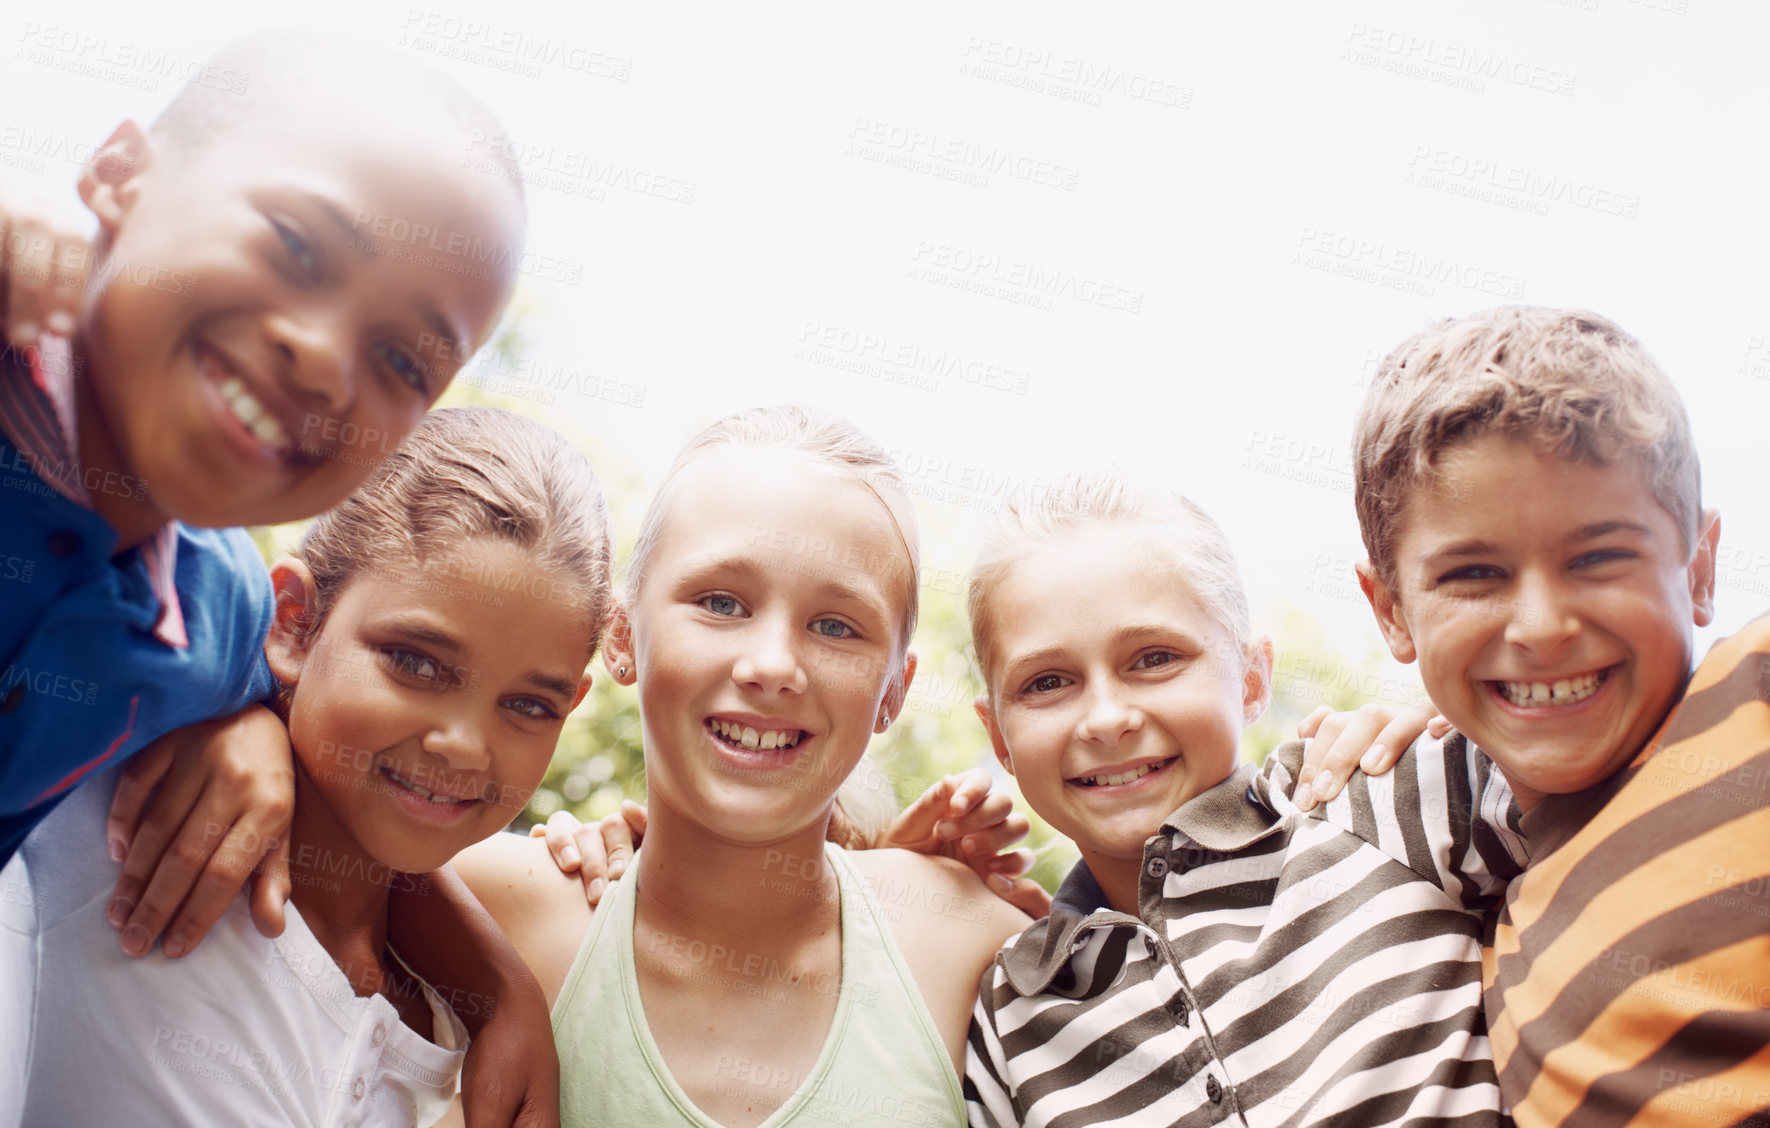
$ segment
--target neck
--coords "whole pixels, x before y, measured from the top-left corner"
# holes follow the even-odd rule
[[[154,504],[142,484],[129,469],[96,397],[96,374],[76,368],[75,380],[76,444],[75,459],[96,511],[118,534],[117,552],[138,546],[169,520]],[[70,364],[92,355],[83,337],[77,337],[70,343]]]
[[[384,958],[390,885],[398,873],[368,855],[340,822],[297,759],[296,803],[290,834],[292,899],[317,939],[349,979],[356,994],[365,996],[382,990],[389,975]]]
[[[797,949],[836,925],[840,911],[837,880],[823,852],[827,818],[783,840],[764,844],[736,843],[718,837],[660,800],[654,800],[644,847],[644,865],[639,875],[637,915],[654,948],[666,937],[685,937],[748,955],[771,957]]]
[[[1107,898],[1108,905],[1115,911],[1137,917],[1141,917],[1138,891],[1142,870],[1141,860],[1134,861],[1103,856],[1088,848],[1080,848],[1080,852],[1091,873]]]

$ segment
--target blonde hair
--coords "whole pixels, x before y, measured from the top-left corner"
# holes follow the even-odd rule
[[[579,586],[562,595],[590,611],[593,628],[586,660],[593,656],[612,605],[612,550],[607,509],[597,477],[584,456],[550,428],[511,412],[481,406],[435,410],[425,415],[402,445],[383,461],[356,492],[312,523],[296,551],[312,575],[317,598],[309,629],[316,632],[345,586],[360,572],[387,567],[404,568],[478,537],[507,540],[527,549],[536,565],[561,570]]]
[[[919,585],[919,543],[915,516],[902,475],[878,443],[846,419],[822,414],[802,405],[789,404],[750,409],[724,417],[702,430],[684,447],[670,467],[645,514],[628,566],[626,589],[630,596],[639,592],[679,478],[685,468],[706,455],[722,449],[753,449],[797,451],[851,478],[877,496],[906,552],[905,608],[899,622],[898,653],[906,649],[917,622]]]
[[[1688,419],[1676,389],[1640,343],[1606,318],[1584,310],[1505,306],[1437,324],[1405,340],[1380,364],[1359,413],[1354,435],[1355,502],[1366,551],[1379,578],[1393,590],[1396,578],[1394,556],[1409,495],[1429,478],[1444,451],[1490,433],[1533,441],[1542,452],[1606,467],[1631,454],[1642,461],[1655,499],[1673,519],[1688,551],[1696,542],[1700,517],[1700,469]]]
[[[1091,527],[1122,524],[1142,530],[1173,549],[1173,565],[1209,616],[1221,627],[1245,668],[1253,636],[1246,595],[1232,551],[1219,526],[1194,503],[1172,490],[1135,481],[1116,469],[1066,475],[1038,495],[1011,502],[990,527],[970,573],[967,604],[975,656],[987,691],[993,697],[994,628],[988,611],[991,599],[1012,566],[1037,546],[1060,541]],[[1086,580],[1078,579],[1078,598],[1082,596]]]

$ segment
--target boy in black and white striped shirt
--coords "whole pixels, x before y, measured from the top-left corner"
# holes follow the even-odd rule
[[[1271,642],[1253,638],[1235,561],[1215,524],[1186,500],[1105,475],[1070,481],[1036,506],[1012,510],[974,569],[969,609],[987,692],[978,707],[997,754],[1033,808],[1076,842],[1083,856],[1058,893],[1052,914],[1006,946],[983,982],[970,1036],[965,1087],[973,1125],[1491,1125],[1505,1123],[1481,1011],[1481,919],[1523,857],[1506,824],[1512,798],[1485,758],[1469,756],[1460,738],[1419,744],[1387,778],[1357,777],[1340,798],[1306,816],[1287,797],[1301,765],[1301,745],[1279,748],[1262,769],[1237,764],[1240,729],[1262,713],[1270,693]]]

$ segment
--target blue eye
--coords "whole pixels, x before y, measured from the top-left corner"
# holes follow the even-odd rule
[[[420,393],[428,393],[428,384],[424,367],[407,353],[384,344],[376,344],[374,349],[401,381]]]
[[[1179,656],[1171,652],[1159,650],[1141,655],[1131,666],[1135,669],[1147,669],[1166,665],[1179,660]]]
[[[735,617],[743,613],[743,607],[735,597],[725,594],[714,594],[701,599],[699,603],[714,615],[722,617]]]
[[[834,639],[859,637],[858,633],[852,627],[838,619],[832,618],[826,618],[815,621],[812,625],[813,631],[822,637]]]
[[[307,242],[293,229],[272,219],[272,224],[284,249],[296,263],[304,275],[311,277],[317,275],[319,265],[317,256]]]
[[[1026,685],[1022,693],[1035,694],[1053,692],[1068,684],[1068,680],[1059,675],[1053,674],[1046,674],[1035,678]]]

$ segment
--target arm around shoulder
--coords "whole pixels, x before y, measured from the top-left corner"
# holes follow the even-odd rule
[[[501,832],[473,845],[456,856],[450,864],[498,924],[539,981],[550,1006],[554,1003],[593,917],[576,876],[560,873],[543,840]]]

